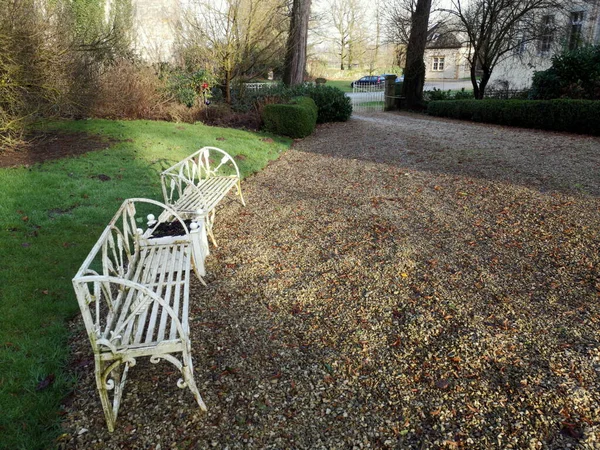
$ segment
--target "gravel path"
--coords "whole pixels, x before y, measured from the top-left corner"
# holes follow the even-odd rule
[[[141,362],[132,369],[115,433],[107,433],[93,378],[91,352],[79,321],[72,325],[81,338],[73,347],[80,380],[78,390],[66,403],[63,448],[499,448],[600,448],[600,139],[440,120],[406,114],[380,114],[322,127],[243,185],[247,208],[229,202],[219,211],[215,231],[220,245],[207,260],[208,287],[194,286],[192,336],[197,382],[210,411],[204,415],[196,411],[190,392],[176,388],[177,374],[165,363],[155,366]]]

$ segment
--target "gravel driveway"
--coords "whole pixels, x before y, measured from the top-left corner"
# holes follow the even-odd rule
[[[132,369],[115,433],[108,434],[94,383],[90,348],[79,321],[72,326],[81,339],[73,345],[80,384],[65,406],[64,434],[58,441],[64,448],[475,448],[600,448],[600,142],[598,138],[448,121],[407,114],[379,114],[321,127],[259,174],[243,182],[247,208],[231,202],[218,213],[215,233],[220,245],[207,260],[208,287],[194,286],[192,336],[197,381],[210,412],[197,412],[190,392],[176,388],[177,374],[165,362],[156,366],[141,362]]]

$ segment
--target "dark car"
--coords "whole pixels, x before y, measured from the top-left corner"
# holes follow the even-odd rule
[[[359,86],[376,85],[380,85],[384,84],[385,80],[385,77],[381,76],[374,75],[370,76],[365,76],[358,80],[351,82],[351,87]]]
[[[404,80],[404,75],[398,76],[394,74],[383,74],[382,73],[381,78],[382,76],[385,81],[385,77],[389,75],[392,75],[396,77],[395,82],[403,82]]]

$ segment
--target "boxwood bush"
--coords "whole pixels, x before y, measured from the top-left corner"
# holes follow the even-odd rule
[[[600,101],[583,100],[555,99],[557,100],[459,100],[433,101],[428,103],[428,113],[432,115],[457,119],[541,129],[600,135]]]
[[[274,100],[284,103],[298,96],[304,96],[312,98],[317,106],[318,112],[317,123],[333,122],[338,121],[346,121],[350,118],[352,111],[351,100],[339,89],[331,86],[297,85],[299,86],[288,87],[281,85],[276,85],[263,89],[246,93],[236,98],[234,108],[243,111],[247,111],[253,108],[258,107],[266,102],[271,102]]]
[[[302,86],[303,94],[313,99],[318,109],[317,123],[321,123],[341,121],[347,121],[350,117],[352,113],[352,106],[350,98],[343,93],[340,89],[330,86]]]
[[[314,101],[308,97],[298,97],[293,99],[287,104],[268,104],[263,107],[262,116],[265,129],[273,133],[294,138],[302,138],[311,134],[315,129],[317,118],[317,107]]]

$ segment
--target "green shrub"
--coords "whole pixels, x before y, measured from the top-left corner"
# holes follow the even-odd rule
[[[428,104],[428,113],[435,116],[448,117],[457,119],[541,129],[600,135],[600,102],[588,100],[577,100],[559,99],[557,100],[467,100],[433,101]]]
[[[535,72],[532,82],[532,98],[537,99],[567,98],[582,99],[600,99],[600,46],[586,46],[554,56],[552,60],[552,67],[545,71]]]
[[[305,97],[299,97],[291,100],[292,103],[286,104],[268,104],[263,107],[262,116],[264,127],[266,130],[277,134],[294,138],[302,138],[311,134],[315,129],[317,117],[317,107],[315,103],[311,98]]]
[[[465,88],[461,88],[461,90],[459,91],[455,91],[453,99],[457,100],[474,99],[474,94],[472,90],[468,91],[465,91]]]
[[[239,91],[234,97],[233,109],[240,111],[247,111],[253,108],[258,108],[267,103],[280,102],[288,102],[293,98],[299,96],[306,96],[312,98],[316,103],[318,110],[318,114],[317,123],[321,123],[339,121],[346,121],[350,118],[352,111],[351,100],[340,89],[330,86],[326,86],[300,85],[291,87],[287,87],[282,85],[276,85],[250,92]]]
[[[474,95],[472,91],[467,91],[463,88],[459,91],[451,91],[453,90],[444,91],[433,87],[433,90],[424,92],[424,96],[427,101],[457,100],[461,99],[473,99]]]
[[[429,101],[437,101],[448,100],[452,99],[452,94],[450,90],[446,91],[441,90],[434,87],[433,90],[424,92],[424,96],[425,98],[426,96]]]
[[[317,123],[321,123],[341,121],[347,121],[350,117],[352,113],[352,106],[350,98],[345,95],[344,92],[337,88],[329,86],[305,86],[305,94],[314,100],[318,109]]]
[[[291,100],[290,104],[295,104],[303,107],[307,109],[310,114],[312,122],[313,121],[316,123],[318,115],[318,108],[314,100],[310,97],[298,96],[300,97],[295,97]]]
[[[202,70],[190,71],[178,68],[167,68],[168,71],[166,75],[168,87],[168,93],[172,95],[178,102],[190,108],[195,105],[199,101],[206,101],[211,97],[211,92],[209,89],[211,78],[207,71]],[[161,73],[161,78],[165,75]]]
[[[555,69],[551,68],[544,71],[536,71],[533,76],[531,92],[532,99],[547,100],[561,97],[561,81]]]

